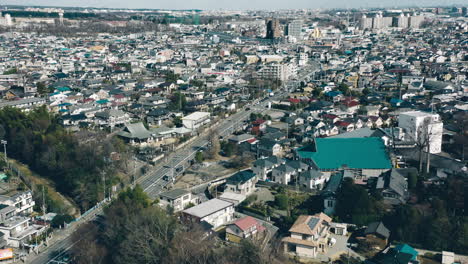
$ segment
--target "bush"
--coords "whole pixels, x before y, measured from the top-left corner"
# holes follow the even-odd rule
[[[257,200],[257,196],[258,195],[254,194],[249,196],[241,203],[242,204],[240,205],[245,207],[249,205]]]
[[[285,194],[279,194],[275,196],[275,201],[274,201],[277,208],[281,210],[287,210],[288,206],[289,199],[288,198]]]
[[[250,212],[264,217],[268,216],[266,214],[266,213],[261,210],[255,208],[249,207],[244,207],[241,209],[245,212],[246,210],[246,212]]]
[[[51,222],[51,227],[55,228],[59,228],[65,224],[63,223],[69,223],[75,219],[72,216],[67,214],[62,214],[64,215],[56,215]]]

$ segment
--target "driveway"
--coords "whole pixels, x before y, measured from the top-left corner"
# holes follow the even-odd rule
[[[323,254],[324,253],[321,253],[317,254],[317,259],[324,262],[328,262],[332,260],[338,259],[340,255],[344,254],[348,254],[352,256],[357,257],[362,260],[365,260],[365,258],[361,256],[357,253],[351,249],[347,247],[347,242],[349,238],[350,237],[346,236],[331,234],[330,237],[336,239],[336,242],[332,247],[328,248],[327,252]]]

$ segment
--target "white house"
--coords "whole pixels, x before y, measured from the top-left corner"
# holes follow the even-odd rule
[[[218,199],[213,199],[190,208],[183,211],[183,217],[187,220],[198,223],[205,222],[211,225],[214,229],[226,224],[233,220],[234,208],[234,204],[230,202]]]
[[[192,130],[196,129],[201,126],[210,122],[210,113],[206,112],[195,112],[182,118],[182,122],[185,127]]]
[[[30,218],[21,216],[15,216],[3,221],[0,225],[0,232],[3,234],[1,238],[5,240],[8,246],[15,247],[19,247],[30,240],[32,238],[40,234],[45,230],[46,226],[34,225],[30,225]]]
[[[300,173],[299,177],[299,181],[301,185],[307,188],[311,189],[322,190],[324,187],[329,178],[326,175],[319,171],[315,170],[309,170],[301,173]]]
[[[175,189],[160,194],[159,196],[160,200],[159,205],[164,208],[166,208],[169,206],[173,208],[175,213],[184,210],[187,206],[191,204],[195,205],[199,204],[199,200],[196,196],[194,197],[191,192],[186,190],[180,189]]]
[[[26,191],[24,192],[18,193],[11,196],[0,195],[0,204],[2,204],[15,207],[16,209],[16,214],[27,215],[31,214],[33,212],[33,208],[35,204],[34,200],[32,198],[32,192],[30,191]]]

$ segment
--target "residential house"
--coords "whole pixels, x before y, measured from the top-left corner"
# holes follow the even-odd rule
[[[274,168],[285,162],[275,156],[271,157],[262,159],[257,159],[253,164],[252,170],[257,176],[259,180],[266,180],[266,179],[271,177],[271,173]]]
[[[131,144],[144,144],[151,143],[154,139],[153,134],[148,130],[146,128],[143,124],[144,123],[138,122],[140,123],[128,124],[127,124],[123,131],[119,132],[118,135]]]
[[[313,190],[322,190],[328,180],[328,178],[321,172],[317,170],[312,169],[300,173],[299,176],[299,181],[300,185]]]
[[[215,229],[232,221],[234,212],[234,204],[226,201],[215,198],[215,199],[210,200],[193,207],[183,210],[183,218],[188,221],[199,223],[205,222],[211,225]]]
[[[408,174],[415,173],[417,176],[417,170],[414,168],[408,168],[399,169],[395,168],[379,176],[375,188],[382,193],[385,202],[393,205],[404,204],[409,198],[407,178]]]
[[[320,213],[315,215],[303,215],[299,216],[293,225],[289,230],[291,236],[283,238],[284,249],[285,253],[293,254],[302,257],[306,257],[315,258],[318,253],[323,253],[327,252],[327,249],[333,245],[333,241],[330,235],[330,226],[332,219],[324,213]]]
[[[14,216],[5,220],[0,223],[0,229],[1,239],[5,240],[7,246],[14,247],[18,248],[23,246],[27,243],[33,238],[43,233],[46,229],[46,227],[41,225],[30,225],[30,217],[18,216]]]
[[[199,204],[199,197],[195,196],[189,191],[181,189],[174,189],[169,191],[161,193],[159,196],[159,205],[164,208],[170,207],[173,208],[174,212],[178,212],[184,210],[187,206],[191,205],[195,205]]]
[[[337,126],[340,132],[341,133],[353,131],[355,128],[354,124],[350,122],[343,121],[339,121],[335,123],[335,126]]]
[[[252,122],[252,126],[251,130],[252,134],[257,135],[258,135],[265,131],[266,127],[266,121],[262,119],[258,119]]]
[[[282,149],[281,145],[277,142],[273,140],[267,139],[261,139],[257,144],[257,154],[260,156],[268,157],[269,156],[279,156],[281,153]]]
[[[237,145],[238,145],[244,142],[251,140],[255,138],[253,135],[247,134],[240,134],[242,135],[238,135],[232,136],[232,137],[228,139],[228,141],[233,143]]]
[[[333,174],[332,174],[329,179],[324,190],[323,191],[320,195],[323,200],[324,206],[324,212],[328,215],[333,215],[334,213],[335,208],[336,204],[336,195],[339,188],[341,184],[343,177],[343,172],[338,172]]]
[[[95,113],[95,121],[96,125],[101,126],[107,126],[112,128],[118,126],[124,125],[126,123],[130,121],[130,119],[129,115],[121,110],[113,109],[109,109],[107,110],[103,110],[105,111]]]
[[[387,242],[390,236],[390,232],[381,221],[377,222],[374,222],[370,223],[364,231],[364,235],[368,238],[378,238],[383,240]]]
[[[240,194],[247,196],[251,194],[256,190],[255,185],[258,179],[255,174],[252,170],[243,170],[245,171],[240,171],[236,173],[228,178],[226,180],[225,192],[230,192]]]
[[[237,220],[231,224],[227,225],[226,230],[226,240],[231,242],[238,243],[243,239],[253,239],[260,238],[264,233],[266,229],[259,221],[254,218],[250,216],[246,216]]]
[[[147,121],[149,124],[156,125],[161,125],[163,121],[169,120],[170,118],[171,112],[164,108],[158,108],[151,110],[147,115]]]
[[[26,191],[24,192],[20,192],[13,195],[12,196],[0,195],[0,204],[6,205],[8,206],[12,206],[16,208],[16,210],[15,214],[20,215],[29,215],[33,212],[33,208],[35,204],[35,203],[32,197],[32,192],[30,191]]]
[[[290,183],[293,177],[293,176],[297,174],[297,171],[292,167],[286,164],[282,164],[272,170],[272,181],[277,183],[284,184],[286,185]]]

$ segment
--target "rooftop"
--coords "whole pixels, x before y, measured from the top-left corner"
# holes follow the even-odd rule
[[[160,194],[161,197],[166,197],[170,199],[176,199],[180,197],[189,193],[189,191],[181,189],[174,189]]]
[[[190,215],[195,216],[199,218],[203,218],[214,213],[224,209],[228,207],[233,206],[233,204],[229,202],[215,198],[216,199],[213,199],[198,205],[185,210],[183,212]]]
[[[308,145],[298,149],[298,154],[300,158],[306,159],[310,159],[316,164],[319,169],[326,170],[334,170],[339,169],[345,166],[352,169],[389,169],[392,167],[383,142],[380,138],[368,137],[370,138],[319,138],[315,139],[316,149],[315,153]]]

